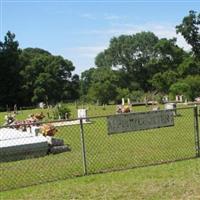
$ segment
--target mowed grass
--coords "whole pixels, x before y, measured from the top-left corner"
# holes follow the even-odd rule
[[[78,117],[77,113],[77,109],[79,109],[83,108],[88,110],[88,115],[89,117],[98,116],[103,116],[113,114],[115,114],[116,110],[116,105],[108,105],[104,107],[103,106],[99,106],[88,104],[81,105],[75,106],[77,105],[70,103],[72,104],[68,104],[68,106],[71,112],[71,114],[70,118],[73,119],[77,118]],[[44,120],[47,121],[52,121],[53,119],[53,109],[49,108],[50,109],[45,109],[35,108],[37,109],[23,110],[18,110],[18,114],[16,116],[16,120],[23,120],[27,118],[30,114],[33,114],[43,112],[44,115],[46,116]],[[3,125],[5,122],[5,115],[9,113],[6,112],[0,112],[0,125]],[[146,110],[146,108],[142,106],[138,106],[140,107],[134,108],[134,111],[137,111]],[[47,113],[49,113],[50,117],[51,118],[46,117],[48,116]],[[11,113],[13,113],[12,111]]]
[[[91,117],[98,116],[102,116],[111,115],[116,113],[116,105],[97,106],[95,105],[87,104],[81,105],[75,106],[77,105],[70,103],[72,104],[68,104],[69,109],[71,110],[71,114],[70,118],[73,119],[77,118],[78,117],[77,113],[77,109],[79,109],[83,108],[88,110],[88,116]],[[45,117],[44,121],[52,121],[53,119],[53,113],[51,108],[49,109],[45,109],[35,108],[37,109],[23,110],[18,110],[18,114],[16,116],[16,120],[24,120],[31,114],[33,114],[43,112],[43,114],[47,117]],[[150,111],[152,108],[152,106],[144,107],[146,106],[137,106],[131,108],[133,112]],[[5,122],[5,115],[9,114],[6,112],[0,112],[0,125],[3,125]],[[50,117],[48,120],[48,117],[47,113],[49,113]],[[161,104],[161,108],[163,107]]]
[[[167,164],[122,171],[103,174],[94,175],[61,181],[54,182],[30,187],[9,191],[0,193],[2,200],[48,200],[58,200],[63,199],[70,200],[74,199],[79,200],[91,199],[100,200],[127,200],[134,199],[157,200],[181,199],[190,200],[196,200],[200,199],[200,159],[190,160]]]
[[[194,124],[193,109],[189,108],[187,109],[179,110],[180,117],[175,117],[175,126],[157,129],[119,134],[109,136],[107,133],[107,122],[106,117],[92,118],[91,120],[91,124],[84,124],[84,131],[88,174],[97,173],[130,168],[147,165],[195,157]],[[58,128],[57,137],[64,139],[65,143],[71,147],[71,151],[55,155],[50,155],[43,157],[18,161],[1,163],[0,169],[1,173],[0,188],[3,190],[20,187],[56,180],[77,176],[82,176],[84,172],[83,167],[82,150],[80,132],[80,125],[75,125],[73,126],[66,126]],[[145,109],[145,107],[140,107],[143,109]]]

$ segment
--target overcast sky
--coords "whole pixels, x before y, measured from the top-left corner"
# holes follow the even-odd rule
[[[200,11],[200,0],[168,0],[158,1],[146,0],[118,1],[110,0],[106,1],[102,0],[90,1],[49,0],[37,1],[39,0],[1,0],[0,18],[1,25],[0,36],[1,41],[8,30],[16,34],[16,38],[19,42],[21,48],[34,47],[42,48],[49,51],[55,55],[62,55],[64,58],[69,59],[73,62],[76,68],[75,73],[79,74],[85,70],[94,66],[94,60],[96,55],[104,49],[108,47],[110,39],[121,34],[133,34],[142,31],[152,31],[160,38],[166,37],[167,38],[177,37],[179,46],[187,50],[190,48],[180,35],[176,35],[175,26],[181,23],[184,16],[188,15],[189,10],[193,10]]]

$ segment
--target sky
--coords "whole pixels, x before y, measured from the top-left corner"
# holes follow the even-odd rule
[[[190,47],[181,36],[176,34],[175,26],[181,23],[184,16],[188,15],[190,10],[200,11],[200,0],[152,0],[102,0],[76,0],[72,1],[68,0],[0,0],[0,40],[2,41],[8,29],[15,34],[21,48],[36,47],[44,49],[50,52],[54,55],[60,55],[67,59],[71,60],[76,68],[74,73],[80,74],[84,71],[96,65],[94,63],[96,55],[108,47],[110,39],[115,36],[116,37],[122,34],[128,35],[143,31],[152,31],[160,38],[170,38],[177,37],[177,44],[186,50],[190,50]]]

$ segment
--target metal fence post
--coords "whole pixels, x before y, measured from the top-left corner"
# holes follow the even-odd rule
[[[85,140],[84,136],[83,121],[83,120],[84,119],[80,118],[80,132],[81,138],[82,152],[83,167],[84,176],[85,175],[87,175],[87,170],[86,155],[85,141],[84,138]]]
[[[194,127],[195,131],[194,129],[195,133],[195,141],[196,155],[198,157],[200,157],[200,141],[199,130],[198,115],[198,108],[196,105],[194,108]]]

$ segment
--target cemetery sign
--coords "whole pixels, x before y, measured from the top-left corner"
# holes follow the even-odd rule
[[[141,112],[137,113],[121,114],[107,117],[108,129],[108,134],[121,133],[126,132],[143,130],[156,128],[172,126],[174,125],[174,119],[173,110],[158,110],[160,111]]]

